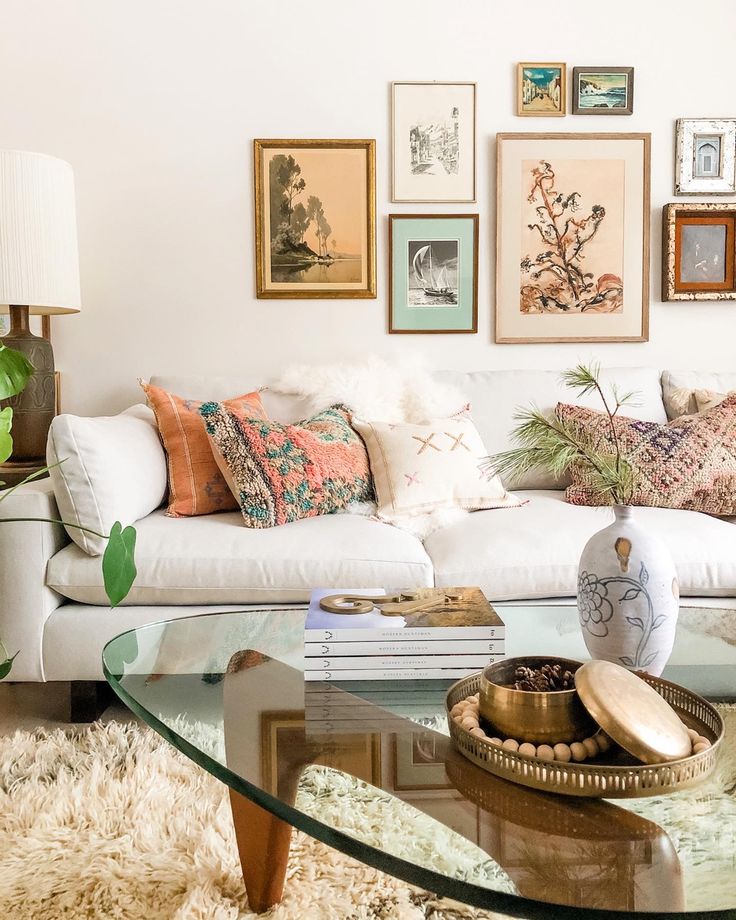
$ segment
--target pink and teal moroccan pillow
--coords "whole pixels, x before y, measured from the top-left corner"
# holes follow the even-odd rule
[[[370,500],[373,495],[368,459],[364,443],[351,426],[349,412],[344,406],[334,406],[296,425],[285,425],[256,418],[236,406],[211,402],[202,404],[200,410],[216,461],[241,509],[246,525],[253,528],[267,528],[308,517],[336,513],[352,502]]]
[[[614,420],[622,454],[637,470],[636,489],[631,504],[636,505],[693,510],[718,515],[736,515],[736,395],[729,395],[718,405],[702,414],[679,417],[665,425],[618,416]],[[558,404],[555,414],[575,431],[582,441],[613,454],[615,449],[606,417],[601,413],[578,406]],[[593,487],[584,468],[572,467],[572,483],[565,493],[569,503],[581,505],[605,505]]]

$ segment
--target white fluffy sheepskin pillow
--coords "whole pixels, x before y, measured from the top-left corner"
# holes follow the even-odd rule
[[[290,367],[269,389],[301,396],[309,400],[308,411],[313,414],[337,402],[348,406],[357,417],[393,423],[404,422],[422,424],[432,419],[452,416],[467,407],[467,399],[457,387],[438,381],[414,358],[398,360],[390,363],[373,355],[359,362],[316,366],[300,365]]]

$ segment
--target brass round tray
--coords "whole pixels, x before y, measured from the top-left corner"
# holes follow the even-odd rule
[[[614,749],[590,761],[582,763],[547,761],[500,748],[485,738],[472,735],[452,719],[450,711],[454,705],[479,691],[481,672],[454,683],[447,693],[446,703],[450,733],[456,748],[469,760],[494,775],[539,790],[572,796],[602,798],[632,798],[666,794],[691,787],[706,778],[714,768],[719,745],[724,733],[723,720],[715,708],[701,697],[674,683],[647,675],[642,676],[676,711],[686,725],[709,739],[712,746],[703,752],[679,760],[657,765],[643,765],[619,749]]]

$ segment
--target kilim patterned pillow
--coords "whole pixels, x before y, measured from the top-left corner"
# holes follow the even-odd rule
[[[236,509],[238,505],[216,463],[199,412],[202,402],[185,399],[156,386],[139,381],[153,410],[167,457],[168,469],[169,501],[166,515],[173,517],[195,516]],[[228,400],[223,405],[240,409],[258,418],[267,419],[266,413],[258,393],[254,391]]]
[[[246,525],[253,528],[267,528],[308,517],[334,513],[343,509],[351,502],[370,500],[373,496],[367,453],[362,440],[352,428],[348,410],[342,406],[334,406],[294,426],[257,419],[233,406],[209,401],[200,408],[216,461],[240,506]]]
[[[614,421],[621,446],[621,453],[638,471],[636,490],[631,503],[637,505],[693,510],[718,515],[736,515],[736,395],[731,395],[713,409],[701,414],[680,417],[665,425],[617,416]],[[578,406],[558,404],[555,410],[557,417],[576,430],[582,440],[600,449],[614,450],[606,415]],[[577,466],[570,469],[572,484],[567,488],[566,497],[571,504],[596,505],[606,504],[591,486],[586,470]]]

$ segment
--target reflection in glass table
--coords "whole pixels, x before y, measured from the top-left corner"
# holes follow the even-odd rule
[[[293,826],[363,862],[412,883],[463,902],[520,917],[590,917],[592,908],[604,911],[600,916],[622,917],[643,911],[660,918],[708,912],[711,917],[736,917],[736,753],[727,742],[714,776],[701,787],[666,797],[618,802],[570,799],[530,790],[491,776],[462,757],[447,737],[444,698],[450,682],[408,681],[357,685],[305,684],[302,676],[304,608],[260,609],[177,619],[132,630],[109,642],[103,654],[106,677],[124,702],[168,741],[229,787],[235,830],[250,906],[261,912],[281,900]],[[736,646],[724,612],[695,609],[682,611],[675,652],[666,676],[716,700],[736,697]],[[583,659],[587,657],[572,606],[497,606],[507,626],[507,654],[558,654]],[[736,730],[736,712],[726,709],[727,733]]]

